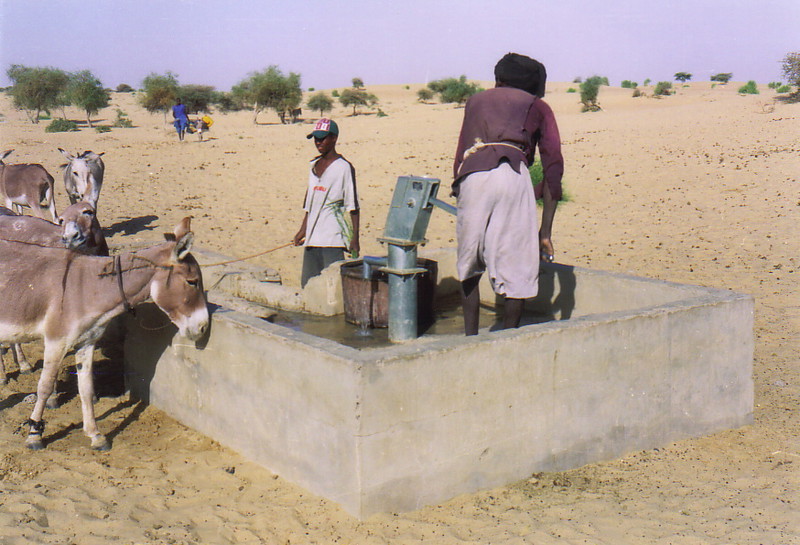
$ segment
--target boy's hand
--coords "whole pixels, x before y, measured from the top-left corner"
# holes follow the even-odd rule
[[[554,258],[554,250],[552,242],[549,237],[540,237],[540,260],[548,263],[552,263]]]
[[[354,237],[351,241],[350,243],[349,252],[355,257],[359,256],[360,250],[360,243],[358,237]]]
[[[299,230],[296,234],[293,239],[293,242],[294,246],[301,246],[303,243],[305,239],[305,231],[303,230]]]

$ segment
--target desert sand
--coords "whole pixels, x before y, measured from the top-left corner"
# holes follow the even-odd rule
[[[703,438],[686,440],[565,472],[538,474],[516,484],[463,496],[411,513],[378,515],[359,523],[334,503],[315,496],[182,425],[156,409],[129,401],[125,395],[101,395],[97,405],[100,427],[114,442],[110,452],[92,452],[82,432],[78,398],[47,414],[46,450],[32,454],[23,445],[31,405],[24,400],[35,388],[37,375],[17,375],[0,390],[0,544],[15,545],[38,543],[66,545],[135,544],[526,544],[800,544],[800,272],[800,105],[774,101],[774,92],[762,86],[760,95],[738,96],[734,82],[722,87],[700,82],[678,87],[675,96],[632,98],[630,90],[605,87],[599,93],[600,113],[581,113],[577,95],[565,92],[571,84],[550,84],[546,98],[558,117],[566,165],[564,185],[570,200],[559,206],[554,231],[557,262],[748,293],[755,297],[754,424]],[[98,213],[114,252],[129,245],[157,242],[182,217],[192,214],[197,246],[235,257],[245,257],[288,242],[300,223],[307,168],[315,148],[305,137],[317,115],[305,110],[303,123],[281,126],[274,112],[261,113],[255,125],[251,112],[215,113],[209,140],[201,143],[192,134],[181,144],[162,114],[151,115],[137,105],[135,95],[114,93],[112,106],[95,117],[109,125],[120,107],[136,126],[101,134],[84,126],[75,133],[44,133],[46,121],[33,126],[0,95],[0,149],[16,149],[8,161],[42,163],[56,178],[59,210],[67,204],[59,169],[62,159],[56,148],[105,152],[106,175]],[[330,115],[340,123],[339,150],[356,166],[362,206],[362,254],[383,255],[379,237],[396,178],[406,174],[433,176],[448,182],[463,108],[416,102],[417,86],[370,86],[386,118],[337,107]],[[288,247],[252,260],[253,264],[278,270],[286,285],[299,285],[300,249]],[[455,245],[453,218],[435,211],[428,233],[431,249]],[[41,359],[41,349],[27,345],[31,359]],[[83,120],[83,114],[67,109],[69,118]]]

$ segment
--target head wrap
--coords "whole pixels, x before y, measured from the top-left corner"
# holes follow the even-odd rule
[[[545,95],[546,73],[545,66],[539,62],[529,57],[514,53],[508,53],[497,63],[494,69],[495,76],[495,80],[508,86],[523,90],[541,98]]]

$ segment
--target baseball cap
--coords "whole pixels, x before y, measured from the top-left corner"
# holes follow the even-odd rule
[[[338,135],[339,133],[338,125],[333,120],[326,118],[322,118],[317,122],[313,131],[306,137],[311,140],[312,137],[320,139],[325,138],[329,134]]]

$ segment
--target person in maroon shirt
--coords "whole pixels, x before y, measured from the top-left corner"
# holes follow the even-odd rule
[[[488,273],[493,290],[505,299],[503,328],[518,327],[525,299],[537,295],[539,259],[552,262],[554,255],[551,233],[557,203],[560,199],[563,164],[558,129],[553,112],[543,99],[546,76],[544,65],[528,57],[509,52],[495,66],[496,87],[472,96],[467,103],[455,158],[453,192],[457,197],[458,274],[461,281],[465,331],[467,335],[478,334],[480,299],[478,285],[483,272]],[[534,191],[528,171],[538,147],[545,179]],[[542,197],[544,204],[541,226],[537,233],[536,199]]]

